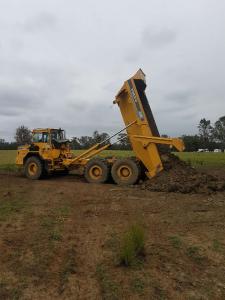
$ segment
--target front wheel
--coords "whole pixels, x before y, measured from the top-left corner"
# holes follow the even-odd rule
[[[118,184],[119,185],[131,185],[135,184],[139,180],[141,173],[141,169],[139,164],[140,163],[136,161],[131,159],[119,159],[113,164],[111,172],[114,182]]]
[[[35,180],[40,179],[43,173],[43,165],[39,158],[34,156],[28,158],[25,164],[25,168],[24,173],[25,171],[25,176],[30,179]]]
[[[85,170],[84,175],[86,180],[91,183],[104,183],[107,181],[108,181],[110,174],[110,170],[109,165],[106,160],[97,158],[98,159],[93,159],[89,161],[85,167]]]

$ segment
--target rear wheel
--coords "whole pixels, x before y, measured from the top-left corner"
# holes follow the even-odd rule
[[[30,179],[35,180],[40,179],[40,178],[42,175],[44,170],[43,165],[39,158],[34,156],[29,158],[28,158],[25,164],[25,176]]]
[[[110,170],[109,165],[106,160],[100,159],[92,159],[86,164],[84,175],[87,181],[91,183],[104,183],[107,181],[108,181],[110,174]]]
[[[113,164],[111,172],[113,180],[118,184],[121,185],[132,185],[136,183],[140,177],[141,173],[141,169],[139,164],[137,161],[130,159],[121,159],[119,160],[118,160]]]

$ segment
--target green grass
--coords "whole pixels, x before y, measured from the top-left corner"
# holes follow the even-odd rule
[[[170,236],[169,239],[173,247],[177,249],[181,248],[182,244],[181,238],[178,236]]]
[[[122,239],[120,252],[119,256],[120,262],[122,265],[129,266],[134,266],[138,264],[142,261],[144,254],[145,241],[144,232],[143,228],[140,226],[135,224],[125,233]]]
[[[190,152],[181,152],[179,153],[175,153],[179,158],[187,162],[189,162],[195,167],[224,167],[225,165],[225,153],[220,153],[208,152],[204,153]]]
[[[187,152],[179,152],[181,153],[176,152],[175,154],[181,159],[192,164],[195,167],[224,167],[225,165],[225,153],[215,153],[211,152],[207,153]],[[0,170],[4,170],[13,171],[16,169],[15,166],[15,162],[17,151],[15,150],[0,150]],[[121,157],[134,156],[134,152],[132,151],[116,150],[105,150],[99,154],[99,156],[104,157],[112,157],[110,156]],[[78,155],[84,151],[85,150],[75,150],[72,152],[76,155]]]
[[[186,252],[188,257],[192,259],[195,262],[201,264],[205,257],[201,254],[201,249],[197,246],[193,245],[195,246],[191,246],[187,248]]]
[[[16,150],[0,150],[0,170],[14,171],[16,169],[15,165],[15,161],[17,152]]]
[[[104,157],[110,157],[114,156],[117,157],[121,157],[134,156],[134,152],[133,151],[123,150],[106,150],[102,152],[99,155],[99,156]],[[81,153],[85,151],[83,150],[73,150],[73,152],[75,155],[79,155]]]

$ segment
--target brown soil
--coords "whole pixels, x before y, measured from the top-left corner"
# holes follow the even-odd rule
[[[100,185],[88,184],[80,177],[72,175],[65,177],[54,177],[39,181],[30,181],[22,177],[11,174],[1,174],[0,182],[0,299],[167,299],[225,299],[225,192],[219,192],[211,194],[191,194],[156,192],[133,187],[120,187],[110,184]],[[145,233],[145,258],[142,264],[131,267],[119,266],[118,261],[119,241],[127,229],[135,223],[141,223]]]
[[[185,162],[180,160],[177,156],[171,154],[162,156],[164,166],[164,170],[155,177],[150,180],[146,180],[141,186],[141,188],[146,189],[153,191],[169,192],[192,193],[212,193],[218,191],[225,191],[225,182],[224,178],[220,176],[222,174],[215,174],[213,175],[206,172],[201,172],[195,169]]]

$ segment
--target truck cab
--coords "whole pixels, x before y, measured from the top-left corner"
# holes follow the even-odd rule
[[[64,130],[60,128],[59,129],[51,128],[40,128],[32,130],[32,140],[31,144],[24,145],[19,147],[18,148],[16,163],[19,167],[24,167],[24,171],[26,176],[32,179],[34,179],[52,171],[60,170],[61,171],[66,170],[64,165],[62,163],[64,159],[72,158],[72,153],[70,149],[70,143],[68,139],[66,139]]]

